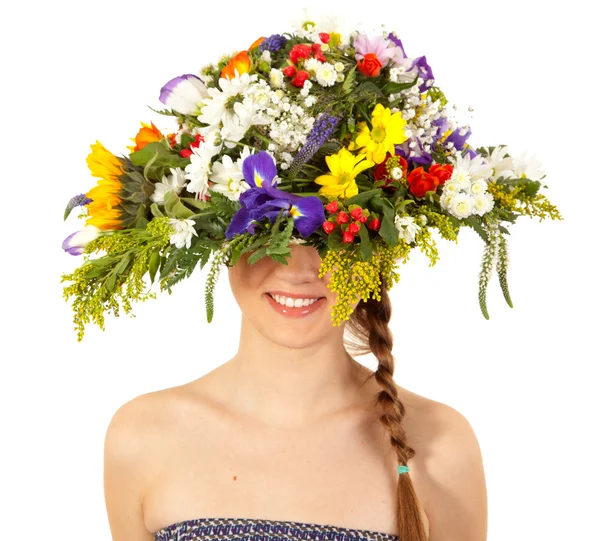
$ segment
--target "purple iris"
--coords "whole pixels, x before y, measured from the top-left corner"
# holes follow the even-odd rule
[[[325,220],[323,204],[317,196],[309,196],[305,197],[279,190],[273,185],[273,181],[277,174],[276,164],[272,156],[264,151],[246,157],[243,163],[242,170],[245,179],[251,187],[240,195],[240,202],[242,206],[233,217],[226,232],[226,238],[230,240],[234,235],[246,232],[254,234],[256,225],[252,222],[267,218],[273,224],[281,210],[285,209],[284,216],[292,216],[296,228],[303,237],[309,237]]]
[[[418,75],[423,79],[423,83],[419,87],[419,92],[425,92],[429,87],[426,82],[430,80],[433,82],[434,78],[431,67],[428,64],[425,56],[421,56],[411,60],[411,64],[405,69],[408,73],[416,67],[418,71]],[[396,46],[400,48],[405,58],[408,59],[403,46],[401,40],[392,33],[389,33],[388,37]],[[394,60],[399,61],[399,58]]]

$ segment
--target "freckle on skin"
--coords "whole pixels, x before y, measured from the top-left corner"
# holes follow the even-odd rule
[[[233,478],[233,480],[237,480],[237,476],[234,475]]]

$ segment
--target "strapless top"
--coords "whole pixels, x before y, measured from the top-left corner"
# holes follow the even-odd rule
[[[155,532],[155,541],[206,541],[229,540],[252,541],[295,541],[299,540],[320,541],[399,541],[398,536],[376,531],[360,529],[354,529],[330,525],[277,520],[238,518],[199,518],[174,523]]]

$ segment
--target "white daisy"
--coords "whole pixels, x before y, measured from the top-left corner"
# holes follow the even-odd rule
[[[546,174],[540,169],[542,162],[535,157],[528,157],[526,152],[524,152],[514,158],[514,165],[513,169],[515,178],[526,178],[533,181],[542,179]]]
[[[320,65],[316,73],[318,83],[322,86],[331,86],[336,83],[338,74],[335,70],[334,66],[327,62]]]
[[[170,218],[169,223],[174,227],[174,232],[170,237],[170,243],[175,245],[178,249],[183,247],[190,248],[192,236],[197,236],[197,233],[194,228],[195,223],[194,220],[188,219],[178,219]]]
[[[173,191],[178,195],[186,184],[186,180],[184,172],[181,168],[170,168],[171,174],[170,176],[163,175],[161,182],[154,184],[154,191],[150,197],[153,202],[160,204],[164,204],[164,198],[167,192]]]
[[[199,146],[192,149],[193,153],[190,156],[190,162],[185,168],[185,178],[190,181],[186,188],[189,192],[197,193],[198,199],[204,199],[208,189],[208,177],[211,172],[211,159],[220,152],[222,145],[214,145],[215,138],[214,134],[207,134],[204,141]]]
[[[405,240],[408,244],[414,242],[416,233],[422,228],[415,222],[414,217],[408,216],[402,216],[396,215],[395,220],[395,225],[399,232],[399,237]]]
[[[507,145],[497,145],[487,159],[494,169],[491,178],[494,182],[501,177],[510,178],[514,176],[513,170],[514,164],[513,158],[507,155],[509,151]]]
[[[472,158],[468,155],[463,156],[459,153],[452,158],[454,161],[453,167],[467,171],[472,180],[476,180],[480,178],[489,178],[493,172],[493,166],[482,156],[478,154]]]
[[[241,193],[242,193],[251,187],[244,179],[242,169],[243,162],[251,153],[249,147],[245,146],[239,158],[234,162],[229,155],[224,155],[221,162],[218,161],[213,164],[213,172],[209,178],[214,183],[210,188],[211,191],[220,192],[232,200],[238,201]]]

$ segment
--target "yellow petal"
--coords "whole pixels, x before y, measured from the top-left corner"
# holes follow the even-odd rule
[[[314,180],[315,183],[323,185],[333,185],[338,183],[338,177],[328,174],[323,174],[325,175],[321,175]]]

